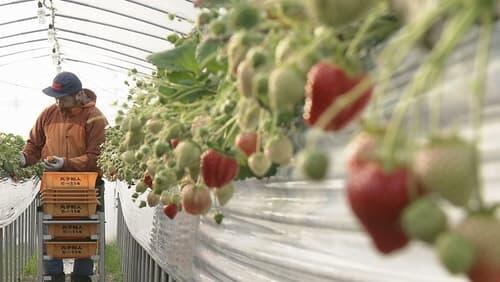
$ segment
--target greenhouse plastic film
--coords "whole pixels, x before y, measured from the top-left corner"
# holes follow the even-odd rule
[[[197,240],[197,232],[199,217],[189,215],[185,213],[179,213],[174,220],[171,220],[164,215],[161,204],[153,208],[139,208],[136,203],[132,202],[131,198],[134,188],[128,189],[127,184],[119,183],[119,193],[124,217],[130,232],[137,242],[147,251],[160,267],[175,278],[182,281],[193,281],[193,267],[194,250]],[[141,196],[137,201],[145,200]]]
[[[12,221],[16,219],[30,204],[36,196],[38,192],[39,186],[39,181],[35,179],[25,181],[21,182],[13,182],[7,179],[2,179],[4,180],[0,180],[0,189],[4,194],[4,196],[0,198],[0,227],[7,225]]]

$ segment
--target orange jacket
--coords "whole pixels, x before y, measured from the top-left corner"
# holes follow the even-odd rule
[[[26,165],[32,165],[45,158],[54,155],[64,158],[64,165],[61,171],[99,172],[101,174],[96,162],[97,158],[100,153],[100,147],[105,139],[105,128],[108,123],[106,119],[100,111],[95,105],[96,101],[96,96],[91,90],[84,89],[88,96],[92,98],[90,102],[80,107],[72,108],[71,111],[63,112],[54,104],[45,109],[40,115],[30,133],[29,138],[23,152],[26,159]]]

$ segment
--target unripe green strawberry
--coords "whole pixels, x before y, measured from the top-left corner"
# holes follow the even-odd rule
[[[255,99],[245,98],[241,98],[238,107],[237,121],[239,126],[242,131],[248,131],[255,130],[258,126],[261,111],[257,101]]]
[[[142,181],[140,181],[136,184],[135,191],[139,193],[142,193],[146,191],[147,187],[147,186],[144,182],[144,181],[140,180]]]
[[[212,18],[212,14],[209,12],[203,12],[199,14],[196,20],[196,24],[198,27],[202,27],[207,24],[209,23]]]
[[[298,154],[297,161],[297,166],[301,173],[308,178],[314,180],[320,180],[324,179],[327,173],[329,165],[329,160],[325,152],[320,151],[315,149],[306,149]]]
[[[291,24],[297,24],[306,20],[308,16],[306,8],[303,4],[303,0],[282,0],[279,4],[278,11],[282,19]]]
[[[232,75],[236,74],[237,68],[241,61],[242,62],[246,55],[246,53],[250,46],[253,41],[252,37],[249,33],[242,31],[233,34],[230,39],[227,46],[228,60],[228,69]]]
[[[130,123],[130,131],[139,132],[137,131],[142,132],[144,126],[147,120],[147,117],[144,115],[138,115],[134,116],[131,116]]]
[[[221,224],[224,217],[222,213],[218,212],[214,215],[214,219],[217,224]]]
[[[450,273],[455,274],[464,273],[468,271],[472,266],[475,260],[476,252],[473,245],[466,239],[462,236],[456,233],[451,232],[449,233],[445,233],[438,237],[436,244],[437,253],[439,258],[441,262],[446,268]]]
[[[225,206],[232,197],[234,193],[234,185],[231,183],[225,185],[219,189],[216,189],[215,192],[217,198],[220,205],[221,206]]]
[[[268,87],[269,81],[269,74],[266,72],[261,71],[263,72],[258,72],[253,76],[252,85],[252,93],[253,97],[255,97],[265,105],[268,107],[269,105]]]
[[[149,207],[156,207],[154,206],[158,205],[160,197],[157,195],[152,191],[150,193],[149,191],[147,198],[147,202]]]
[[[192,169],[196,169],[199,167],[200,163],[201,150],[197,144],[191,141],[183,141],[177,145],[177,146],[174,150],[174,154],[176,162],[177,169],[185,170],[185,168]]]
[[[169,145],[167,143],[160,140],[158,140],[154,145],[154,150],[155,154],[158,158],[163,156],[169,149]]]
[[[135,159],[138,161],[142,161],[144,158],[145,157],[143,153],[141,153],[143,152],[139,150],[135,152]]]
[[[271,161],[267,156],[260,152],[251,155],[248,159],[248,165],[250,169],[256,176],[261,177],[265,175],[271,166],[272,165]]]
[[[134,151],[125,151],[125,152],[121,154],[121,160],[122,160],[127,164],[134,164],[136,160],[135,159],[135,155]]]
[[[420,179],[425,189],[431,192],[435,192],[453,204],[459,206],[466,206],[473,193],[474,189],[478,189],[478,166],[477,164],[478,156],[476,148],[472,145],[464,141],[457,138],[440,138],[434,140],[422,149],[417,155],[414,162],[414,170],[416,174]]]
[[[297,72],[287,67],[280,67],[273,70],[270,75],[269,82],[269,102],[274,113],[283,113],[292,112],[296,104],[304,99],[304,95],[305,79]]]
[[[177,176],[173,170],[169,169],[161,169],[155,174],[153,182],[153,190],[157,195],[161,195],[163,191],[164,191],[168,189],[172,186],[176,184],[177,180]]]
[[[248,60],[253,68],[257,69],[264,66],[268,63],[269,59],[269,55],[267,51],[262,47],[258,46],[260,47],[254,47],[250,49],[246,55],[246,60]]]
[[[253,96],[252,89],[252,82],[254,71],[250,61],[249,60],[245,60],[239,64],[237,71],[237,76],[236,85],[239,93],[243,96],[247,98],[251,98]]]
[[[500,236],[500,220],[491,215],[473,215],[470,216],[458,226],[456,231],[471,243],[476,250],[476,259],[472,267],[468,272],[468,275],[473,282],[495,282],[500,281],[500,246],[499,242]]]
[[[150,177],[154,177],[154,176],[156,173],[160,164],[160,161],[156,159],[151,159],[146,162],[147,166],[147,172]]]
[[[127,147],[129,150],[136,149],[143,143],[144,139],[144,135],[143,133],[139,131],[135,131],[135,132],[130,131],[126,133],[124,143]]]
[[[259,10],[251,6],[247,5],[239,5],[231,10],[231,14],[229,16],[230,22],[232,27],[236,29],[250,29],[256,25],[259,21],[260,17]]]
[[[433,243],[438,236],[447,229],[447,219],[446,215],[440,207],[431,199],[426,197],[427,198],[422,198],[415,201],[405,208],[402,215],[402,227],[406,234],[412,238],[424,241],[424,242]]]
[[[264,151],[265,155],[273,162],[282,165],[288,164],[293,155],[293,146],[289,138],[283,135],[278,135],[269,139],[265,146]]]
[[[161,137],[165,142],[169,142],[172,139],[181,139],[185,129],[181,123],[175,122],[168,126],[162,134]]]
[[[150,133],[151,132],[152,134],[156,134],[160,132],[163,126],[163,123],[159,120],[155,119],[151,119],[146,122],[146,126]]]
[[[283,63],[292,55],[293,51],[299,48],[300,48],[300,40],[295,36],[289,35],[282,39],[277,45],[275,51],[275,59],[276,65],[279,65]]]
[[[139,151],[145,156],[143,157],[148,157],[150,155],[151,151],[151,149],[149,145],[142,145],[139,149]]]
[[[143,200],[142,199],[139,203],[139,206],[137,207],[142,208],[146,207],[146,202]]]
[[[163,190],[160,196],[160,203],[162,203],[162,205],[169,205],[171,200],[169,199],[171,199],[171,195],[169,191],[168,190],[164,190],[164,192]]]
[[[317,22],[324,25],[328,25],[334,27],[339,27],[350,23],[359,19],[367,13],[372,6],[380,0],[307,0],[307,5],[310,16]]]
[[[167,41],[168,41],[173,44],[175,44],[179,39],[179,35],[176,33],[171,33],[173,34],[169,34],[167,37]]]
[[[216,36],[220,36],[225,34],[227,30],[226,22],[223,20],[214,20],[216,21],[212,21],[209,26],[209,29],[212,34]]]

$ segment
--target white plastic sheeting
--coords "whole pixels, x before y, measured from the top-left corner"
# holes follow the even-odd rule
[[[3,195],[0,199],[0,227],[6,226],[16,219],[30,204],[36,196],[38,192],[38,181],[33,180],[29,180],[21,183],[15,183],[11,181],[7,180],[0,180],[0,191]]]
[[[281,177],[265,180],[251,179],[235,183],[236,192],[228,206],[222,209],[225,216],[222,226],[217,226],[211,217],[196,217],[180,213],[173,221],[164,216],[160,208],[150,209],[139,209],[129,200],[133,189],[128,190],[125,185],[119,189],[125,213],[126,222],[136,240],[176,279],[182,281],[364,281],[368,282],[433,281],[439,282],[467,281],[462,277],[452,277],[441,267],[432,249],[415,241],[403,250],[388,256],[379,255],[374,249],[367,235],[361,231],[359,225],[347,205],[344,193],[344,162],[346,153],[345,146],[355,129],[351,128],[339,135],[324,137],[321,143],[331,149],[330,154],[334,161],[330,173],[330,180],[320,183],[300,181],[290,181],[291,170],[283,169]],[[500,145],[500,81],[500,26],[497,24],[489,67],[489,80],[485,112],[485,123],[482,131],[483,141],[480,147],[482,158],[482,174],[487,202],[500,201]],[[470,90],[472,63],[476,39],[473,34],[449,62],[444,85],[438,90],[444,92],[442,126],[457,126],[464,135],[471,135],[468,101],[473,96]],[[413,63],[419,61],[418,53],[402,67],[401,73],[394,78],[392,94],[397,96],[414,71]],[[451,207],[446,207],[454,221],[462,216],[460,211]],[[438,92],[429,92],[424,98]]]

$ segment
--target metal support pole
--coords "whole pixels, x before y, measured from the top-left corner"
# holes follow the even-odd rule
[[[99,247],[98,245],[99,253],[99,261],[98,268],[99,278],[99,282],[105,282],[105,216],[104,212],[99,212],[99,217],[100,221],[99,226]]]
[[[44,272],[43,263],[43,212],[39,211],[37,215],[38,217],[37,224],[36,224],[38,231],[37,229],[38,239],[38,250],[37,254],[38,258],[38,281],[43,281]]]
[[[126,236],[126,240],[125,247],[127,251],[126,265],[125,266],[127,270],[127,281],[132,281],[132,269],[131,265],[132,249],[130,237],[130,234],[127,232],[129,231],[125,231]]]
[[[27,210],[23,211],[23,212],[21,216],[21,244],[20,242],[21,248],[21,276],[20,274],[21,277],[23,273],[22,269],[23,270],[27,262],[26,242],[27,240],[26,236],[27,224],[26,216],[27,214]]]
[[[154,270],[154,282],[160,282],[161,270],[161,268],[156,264],[155,263]]]
[[[13,226],[12,230],[13,234],[12,238],[13,252],[13,261],[12,259],[13,271],[12,273],[13,277],[13,281],[17,281],[18,275],[18,235],[19,237],[18,228],[18,222],[16,218],[12,224]]]
[[[144,281],[143,278],[143,270],[139,266],[143,264],[144,258],[144,253],[142,249],[143,248],[138,249],[139,255],[137,260],[137,265],[138,265],[137,269],[139,281]]]
[[[163,282],[168,282],[168,275],[166,275],[166,274],[162,269],[161,274],[160,281]]]
[[[9,225],[6,227],[7,235],[6,242],[7,246],[6,265],[6,277],[7,277],[6,281],[11,281],[12,277],[12,264],[11,266],[12,259],[12,254],[11,256],[12,249],[12,245],[11,247],[12,242],[11,225]]]
[[[0,281],[5,281],[4,278],[4,256],[5,252],[4,243],[4,228],[0,228]]]

